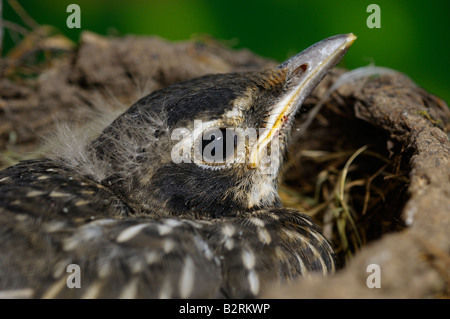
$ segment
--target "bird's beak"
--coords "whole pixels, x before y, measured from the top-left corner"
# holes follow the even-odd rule
[[[315,44],[281,64],[276,68],[283,69],[286,73],[286,88],[285,92],[278,102],[270,108],[270,112],[264,132],[260,135],[250,154],[249,168],[257,168],[264,150],[279,132],[286,123],[292,121],[296,113],[306,98],[321,81],[326,74],[340,61],[357,37],[351,33],[330,37]]]

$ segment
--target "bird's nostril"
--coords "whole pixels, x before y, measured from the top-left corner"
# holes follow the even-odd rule
[[[304,72],[308,69],[308,64],[305,63],[301,65],[293,71],[292,75],[298,77],[302,76]]]

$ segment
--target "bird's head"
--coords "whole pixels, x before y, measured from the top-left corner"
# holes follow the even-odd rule
[[[141,211],[158,211],[173,215],[194,214],[207,217],[236,214],[245,211],[279,205],[277,189],[279,171],[289,142],[289,135],[295,115],[306,98],[331,68],[338,63],[356,38],[352,33],[332,37],[317,43],[273,69],[260,72],[209,75],[173,85],[157,91],[139,101],[112,123],[94,143],[97,158],[108,159],[111,170],[104,180],[134,208]]]

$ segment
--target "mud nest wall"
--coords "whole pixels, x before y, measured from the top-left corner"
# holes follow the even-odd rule
[[[305,211],[322,224],[324,233],[331,241],[337,253],[339,268],[334,276],[327,278],[315,277],[272,289],[264,296],[272,298],[373,298],[399,298],[450,297],[450,145],[447,133],[450,127],[450,112],[445,102],[415,85],[405,74],[373,68],[342,82],[348,70],[334,69],[317,88],[304,104],[312,108],[311,112],[298,115],[280,192],[285,205]],[[261,70],[278,64],[274,61],[259,57],[246,50],[232,50],[211,39],[172,43],[156,37],[140,37],[106,38],[85,31],[77,46],[44,28],[34,31],[4,59],[0,61],[0,166],[4,168],[22,159],[40,157],[46,152],[41,140],[54,130],[57,124],[88,125],[99,112],[119,113],[139,98],[169,84],[210,73]],[[380,265],[380,288],[367,288],[367,267],[372,264]]]

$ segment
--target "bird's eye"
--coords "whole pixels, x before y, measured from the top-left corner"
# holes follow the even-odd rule
[[[201,148],[202,161],[204,164],[215,165],[222,165],[233,162],[235,159],[238,140],[238,136],[234,130],[230,128],[209,128],[203,132],[202,136],[202,140],[200,144]]]

